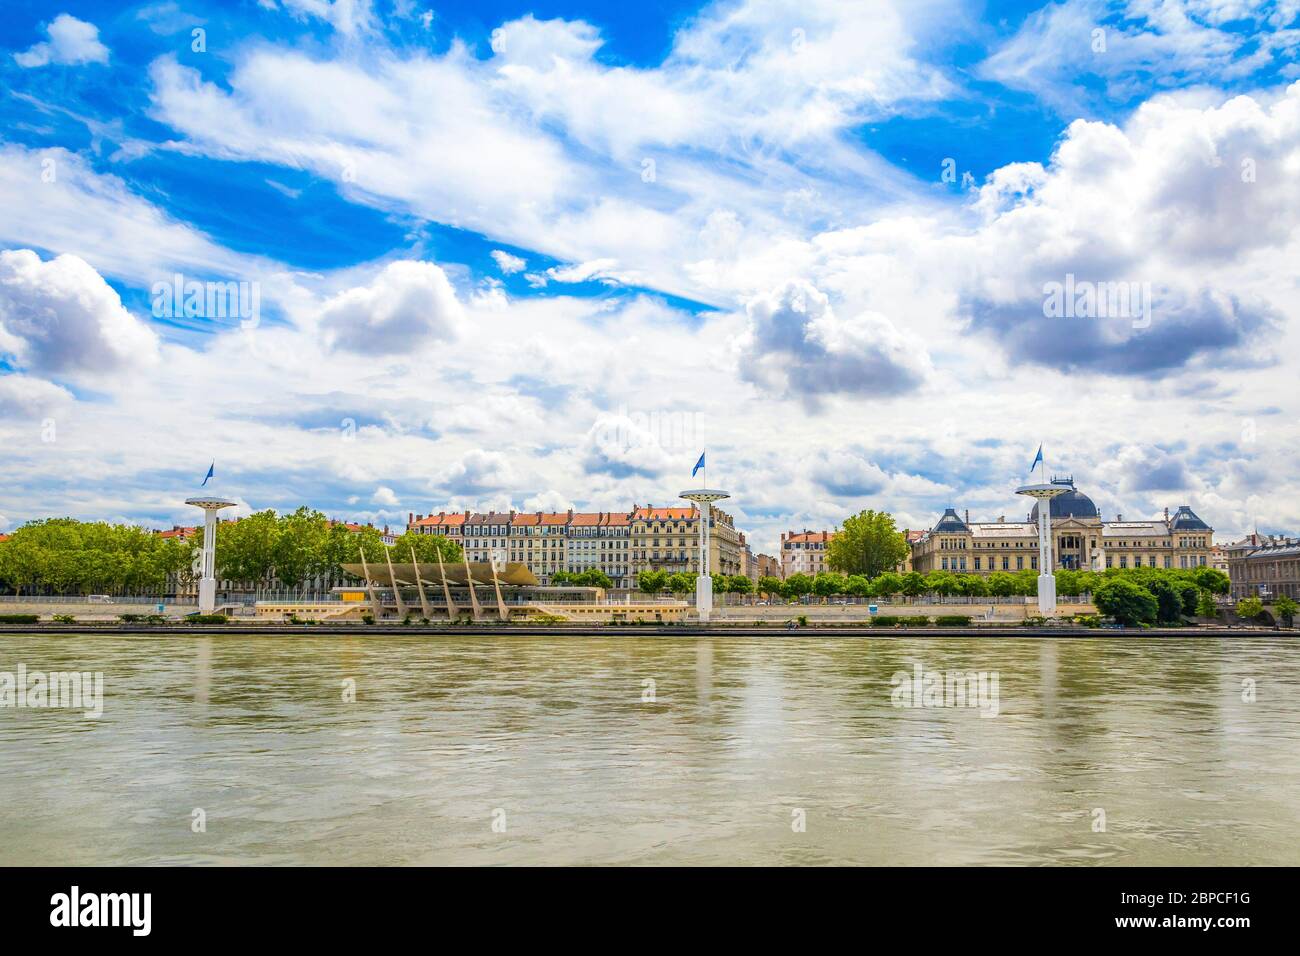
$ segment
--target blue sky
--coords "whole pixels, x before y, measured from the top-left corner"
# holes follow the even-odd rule
[[[0,531],[52,513],[166,524],[184,519],[185,476],[216,460],[223,489],[251,509],[310,503],[333,515],[401,524],[408,513],[455,508],[617,508],[672,499],[703,446],[757,548],[770,550],[782,529],[829,526],[861,507],[886,507],[908,527],[926,527],[950,504],[984,517],[1018,511],[1011,489],[1041,440],[1053,467],[1072,473],[1108,514],[1147,515],[1188,502],[1224,534],[1300,529],[1294,486],[1297,408],[1287,366],[1294,361],[1300,175],[1300,4],[1293,0],[1065,0],[1061,2],[473,3],[299,0],[103,3],[7,3],[0,43]],[[1146,296],[1148,319],[1045,315],[1045,288],[1064,280],[1132,284]],[[157,288],[181,281],[234,284],[256,317],[159,308]]]

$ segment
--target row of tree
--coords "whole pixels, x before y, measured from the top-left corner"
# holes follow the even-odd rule
[[[21,527],[0,544],[0,589],[14,594],[129,593],[146,595],[163,593],[173,578],[188,572],[192,563],[191,546],[173,538],[163,538],[147,528],[61,518],[33,521]]]
[[[19,594],[159,594],[191,586],[198,573],[197,555],[202,543],[203,529],[187,540],[163,536],[145,527],[61,518],[29,522],[0,544],[0,589]],[[304,507],[285,515],[268,510],[218,525],[217,577],[250,589],[318,587],[325,590],[342,581],[341,563],[358,563],[363,552],[367,562],[383,565],[387,548],[378,529],[368,526],[358,528],[329,520],[320,512]],[[460,562],[461,546],[444,537],[407,532],[397,538],[391,552],[393,562],[409,562],[413,551],[418,562]]]

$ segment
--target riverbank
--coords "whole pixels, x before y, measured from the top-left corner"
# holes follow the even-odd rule
[[[751,624],[627,625],[502,624],[498,623],[428,625],[374,624],[343,622],[332,624],[269,624],[233,621],[223,625],[120,623],[84,624],[53,623],[0,625],[0,634],[151,635],[256,635],[272,637],[315,636],[437,637],[474,635],[572,637],[964,637],[1106,638],[1125,637],[1193,638],[1296,637],[1297,630],[1259,627],[1099,628],[1064,626],[1037,627],[999,624],[964,627],[877,627],[840,624],[811,625],[789,628],[782,625],[755,626]]]

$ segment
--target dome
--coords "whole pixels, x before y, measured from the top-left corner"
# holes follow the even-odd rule
[[[1092,499],[1076,490],[1071,479],[1053,479],[1052,483],[1065,486],[1070,490],[1050,500],[1050,516],[1053,521],[1066,518],[1090,519],[1099,517],[1098,509]],[[1034,504],[1029,517],[1030,523],[1036,523],[1039,515],[1038,503]]]

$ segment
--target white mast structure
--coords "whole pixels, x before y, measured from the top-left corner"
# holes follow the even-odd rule
[[[1057,608],[1050,512],[1052,499],[1069,491],[1069,487],[1045,480],[1045,462],[1039,455],[1038,461],[1040,468],[1040,482],[1021,486],[1016,493],[1036,499],[1038,512],[1039,572],[1037,583],[1037,600],[1040,615],[1044,617],[1054,616]]]
[[[699,525],[698,564],[698,574],[696,584],[696,609],[700,623],[708,623],[713,603],[712,579],[710,574],[709,537],[711,521],[711,503],[728,498],[730,494],[724,491],[707,488],[707,463],[704,467],[705,487],[680,492],[679,497],[693,502],[697,505]]]
[[[234,506],[236,502],[215,496],[202,496],[186,499],[186,504],[204,509],[204,530],[201,560],[201,573],[198,592],[199,614],[212,614],[215,609],[216,580],[215,575],[215,557],[217,530],[217,513],[222,509]]]

